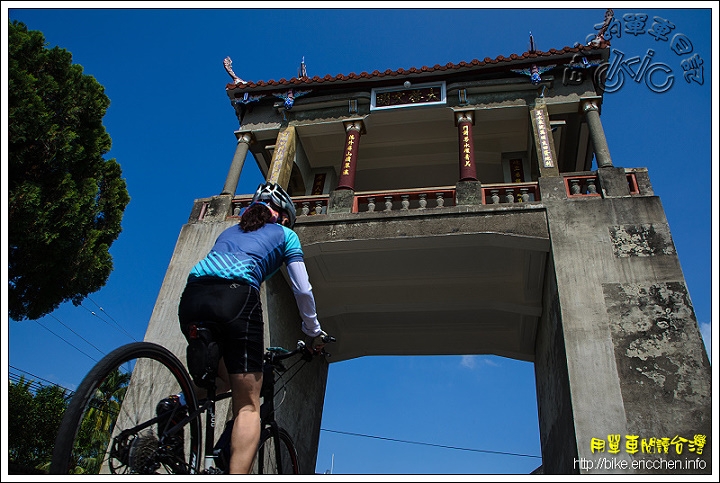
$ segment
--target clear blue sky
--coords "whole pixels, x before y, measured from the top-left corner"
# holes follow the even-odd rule
[[[238,122],[224,89],[230,79],[221,62],[230,55],[236,75],[248,81],[292,79],[304,55],[309,76],[429,66],[526,52],[530,30],[540,51],[586,42],[586,38],[602,20],[606,9],[406,9],[407,3],[355,3],[363,9],[292,9],[301,3],[204,2],[213,9],[165,9],[166,5],[194,7],[200,3],[86,2],[75,8],[54,9],[55,2],[3,2],[4,14],[44,33],[48,47],[60,46],[104,86],[112,103],[103,121],[114,143],[108,156],[121,164],[131,198],[124,217],[122,234],[111,248],[115,268],[106,286],[75,307],[68,303],[38,321],[8,321],[3,309],[3,370],[75,389],[85,374],[106,352],[133,340],[142,340],[182,225],[187,222],[194,199],[220,194],[234,153]],[[441,357],[367,357],[330,365],[316,472],[338,474],[527,474],[541,464],[533,364],[490,356],[445,356]],[[655,50],[653,60],[670,66],[675,84],[665,93],[655,93],[644,83],[626,78],[619,91],[606,95],[601,115],[614,165],[622,167],[647,167],[655,193],[661,198],[706,346],[710,347],[710,323],[717,327],[717,224],[717,140],[717,76],[717,11],[711,2],[701,2],[702,9],[660,9],[657,3],[634,3],[632,8],[615,8],[616,19],[627,13],[644,13],[671,21],[690,41],[704,63],[703,83],[685,81],[679,55],[649,35],[624,33],[611,44],[628,58]],[[240,179],[237,193],[251,193],[263,177],[250,157]],[[3,258],[7,252],[7,211],[3,202]],[[7,51],[3,48],[3,86],[7,86]],[[159,8],[111,9],[128,5]],[[260,9],[232,8],[245,5],[261,5]],[[7,378],[3,377],[3,398],[6,402]],[[7,164],[2,162],[3,180],[7,179]],[[447,5],[421,2],[414,6]]]

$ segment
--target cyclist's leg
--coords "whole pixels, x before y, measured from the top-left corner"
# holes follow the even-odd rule
[[[230,391],[231,389],[228,372],[223,359],[221,356],[218,366],[218,373],[215,382],[215,394],[222,394]],[[207,389],[199,386],[193,381],[193,387],[198,401],[201,401],[207,397]]]
[[[218,373],[216,379],[216,392],[219,394],[227,392],[231,390],[229,375],[223,358],[221,357],[218,368]]]
[[[260,396],[262,384],[263,350],[263,323],[262,310],[258,290],[246,285],[234,284],[229,291],[235,312],[222,327],[224,337],[221,341],[222,356],[229,376],[232,398],[232,410],[235,421],[231,441],[231,453],[229,473],[248,474],[260,436]]]
[[[219,336],[217,340],[220,346],[220,352],[229,377],[233,400],[233,415],[235,419],[231,448],[230,473],[247,473],[259,438],[260,429],[259,404],[262,377],[263,335],[263,324],[262,309],[258,290],[250,285],[235,281],[216,279],[203,279],[189,282],[182,295],[178,312],[182,332],[188,335],[188,328],[193,322],[202,321],[214,324]],[[245,437],[252,442],[246,450]]]
[[[274,438],[270,428],[265,428],[262,432],[256,458],[253,465],[251,474],[300,474],[297,451],[290,436],[283,428],[278,429],[278,437]],[[278,465],[277,453],[279,449],[280,465]]]
[[[260,437],[260,392],[262,385],[262,372],[254,372],[253,373],[235,374],[230,375],[232,390],[233,415],[235,420],[231,440],[231,453],[229,473],[234,474],[245,474],[249,473]]]
[[[189,473],[197,471],[200,461],[200,418],[193,419],[179,432],[169,438],[159,433],[156,411],[157,402],[172,394],[184,393],[189,411],[196,410],[196,399],[190,378],[180,361],[168,350],[156,344],[145,342],[137,342],[120,347],[106,356],[89,372],[73,395],[60,426],[55,445],[50,472],[54,474],[81,473]],[[134,384],[129,386],[131,375]]]

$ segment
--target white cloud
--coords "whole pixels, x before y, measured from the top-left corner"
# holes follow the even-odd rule
[[[461,359],[460,365],[465,368],[472,369],[476,366],[476,357],[471,355],[463,355]]]
[[[496,367],[500,367],[500,363],[498,363],[495,356],[494,356],[463,355],[459,364],[463,367],[469,369],[475,369],[480,364]]]

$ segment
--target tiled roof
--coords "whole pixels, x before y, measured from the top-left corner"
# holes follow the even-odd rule
[[[291,87],[295,85],[307,85],[332,82],[342,82],[387,77],[402,76],[410,74],[428,73],[455,70],[466,68],[477,67],[507,63],[518,64],[525,60],[535,60],[539,64],[545,61],[551,61],[552,57],[583,52],[591,52],[610,47],[609,41],[603,41],[596,45],[582,45],[560,49],[551,49],[546,52],[540,51],[526,52],[522,54],[512,54],[508,57],[500,55],[494,59],[487,57],[482,60],[474,59],[469,62],[449,63],[445,65],[423,66],[419,68],[413,67],[409,69],[386,70],[382,72],[376,70],[372,72],[352,73],[346,75],[340,74],[335,76],[327,75],[323,77],[292,78],[288,80],[283,78],[278,81],[274,80],[242,83],[229,83],[225,86],[227,91],[242,90],[250,88],[267,87]]]

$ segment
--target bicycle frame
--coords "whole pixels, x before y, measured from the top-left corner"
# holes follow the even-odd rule
[[[229,430],[215,443],[216,403],[231,396],[231,392],[216,395],[214,384],[210,384],[207,398],[198,401],[195,391],[196,386],[182,361],[164,346],[150,342],[134,342],[117,348],[100,360],[84,378],[64,414],[57,435],[50,468],[51,474],[65,474],[78,468],[79,458],[86,458],[92,472],[120,474],[135,473],[143,474],[164,473],[174,474],[221,473],[227,464]],[[159,376],[157,383],[162,387],[166,380],[175,393],[163,399],[152,408],[154,414],[150,417],[148,402],[134,392],[132,400],[123,399],[123,405],[104,434],[110,441],[100,454],[94,447],[86,451],[78,443],[85,433],[79,431],[94,408],[91,403],[99,387],[117,373],[127,374],[128,364],[136,370],[135,363],[142,360],[143,367],[152,368],[142,375]],[[263,366],[265,375],[261,392],[264,400],[261,409],[262,424],[257,465],[261,473],[278,471],[297,474],[299,470],[297,454],[292,437],[276,423],[274,398],[276,382],[275,371],[284,372],[281,360],[298,354],[307,361],[325,352],[308,350],[300,340],[297,349],[290,351],[280,348],[269,348],[264,355]],[[203,435],[202,424],[203,413],[207,413],[205,420],[205,445],[201,442]],[[296,375],[299,368],[283,378],[284,385]],[[328,342],[335,339],[323,333],[323,341]],[[184,394],[186,405],[178,404]],[[152,376],[148,381],[148,387],[153,388]],[[283,466],[276,454],[285,460]],[[188,428],[190,437],[188,445],[187,432]],[[127,410],[121,409],[129,403]],[[294,368],[299,359],[290,368]],[[207,372],[202,377],[206,380]]]
[[[206,412],[205,423],[204,460],[204,467],[207,472],[211,467],[220,468],[216,459],[215,450],[215,435],[216,421],[215,402],[231,397],[232,393],[228,392],[219,395],[215,395],[213,390],[209,390],[207,399],[199,407],[194,413],[198,417],[202,412]]]
[[[270,432],[274,442],[274,451],[277,468],[282,468],[282,452],[280,446],[280,428],[275,419],[275,401],[276,371],[280,373],[287,371],[281,361],[297,355],[301,355],[301,360],[310,361],[315,355],[326,354],[324,351],[314,352],[307,348],[303,341],[299,341],[296,349],[290,351],[277,347],[270,347],[265,351],[263,359],[263,382],[261,390],[262,403],[260,409],[261,431],[266,430]],[[214,386],[207,388],[207,397],[202,400],[198,400],[198,408],[164,431],[161,440],[172,436],[181,430],[191,421],[205,413],[205,437],[202,455],[190,454],[190,469],[195,465],[191,464],[198,458],[203,458],[204,464],[204,472],[216,473],[227,472],[224,461],[220,461],[220,457],[218,444],[222,436],[215,442],[216,420],[216,402],[232,397],[232,392],[216,394]],[[157,416],[135,427],[125,430],[120,436],[148,427],[157,422],[161,416]],[[263,461],[259,461],[260,468],[259,472],[263,471]],[[232,424],[224,430],[231,430]]]

